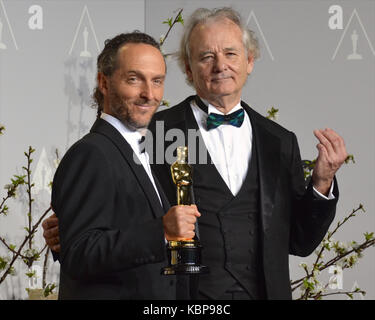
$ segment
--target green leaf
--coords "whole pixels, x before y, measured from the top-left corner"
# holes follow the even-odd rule
[[[364,234],[366,241],[372,240],[374,237],[374,232],[369,233],[367,232],[365,233]]]
[[[305,288],[311,291],[315,290],[314,289],[314,283],[310,282],[306,279],[304,279],[303,282]]]
[[[16,271],[13,266],[9,269],[9,273],[11,276],[15,276],[16,275]]]
[[[362,212],[366,212],[366,211],[361,203],[358,208],[358,209],[364,211]]]
[[[173,18],[168,18],[167,20],[163,21],[163,24],[167,24],[171,27],[173,22]]]
[[[9,260],[7,257],[1,257],[0,255],[0,270],[2,270],[6,268],[8,264]]]
[[[11,181],[13,185],[13,186],[17,187],[18,185],[22,185],[26,184],[25,177],[26,179],[26,175],[19,176],[17,175],[12,176],[16,179],[12,179],[11,177]]]
[[[267,114],[266,118],[275,120],[276,118],[277,112],[278,114],[279,109],[276,109],[272,106],[270,110],[267,110],[268,116]]]
[[[56,288],[56,284],[54,283],[50,283],[45,287],[44,292],[44,297],[46,297],[52,293],[54,292],[52,291]]]
[[[355,163],[354,157],[351,153],[350,156],[349,154],[345,160],[345,163],[348,164],[350,162]]]
[[[167,100],[162,100],[160,105],[163,106],[169,107],[170,106],[170,102]]]
[[[26,276],[30,278],[34,277],[36,275],[36,271],[32,271],[34,272],[29,272],[25,273]]]
[[[9,211],[9,209],[7,205],[4,205],[0,212],[0,213],[4,213],[2,214],[7,215]]]
[[[184,21],[181,14],[180,13],[177,19],[177,22],[182,24],[183,25],[184,25]]]

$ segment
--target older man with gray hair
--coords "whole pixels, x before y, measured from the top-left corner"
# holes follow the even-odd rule
[[[179,62],[188,82],[196,91],[196,95],[189,97],[175,107],[155,114],[153,124],[157,121],[163,121],[165,131],[178,128],[186,133],[190,129],[199,129],[200,141],[208,152],[208,164],[199,162],[199,154],[192,160],[194,172],[194,194],[201,216],[198,220],[200,240],[204,248],[203,253],[204,262],[210,269],[210,274],[199,276],[198,299],[291,299],[288,254],[307,256],[319,245],[334,217],[338,194],[335,174],[347,156],[343,139],[331,129],[315,130],[314,134],[319,141],[317,161],[310,184],[306,188],[296,135],[260,115],[241,100],[243,88],[259,54],[258,42],[252,31],[247,29],[238,12],[230,8],[206,9],[202,8],[196,10],[187,20],[180,47]],[[153,169],[169,199],[172,204],[176,203],[176,193],[167,164],[154,164]]]

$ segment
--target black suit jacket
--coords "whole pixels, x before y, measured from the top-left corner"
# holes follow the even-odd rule
[[[310,183],[306,189],[298,144],[295,134],[285,129],[276,123],[260,115],[243,102],[241,103],[251,120],[254,140],[256,140],[259,172],[260,196],[260,217],[261,227],[260,233],[267,299],[291,299],[288,255],[308,256],[319,245],[334,217],[338,198],[338,190],[336,180],[334,190],[335,200],[322,200],[314,196],[313,189]],[[188,102],[194,97],[188,97],[185,101],[174,107],[156,114],[150,126],[152,133],[156,136],[156,121],[163,121],[165,133],[170,129],[179,129],[186,133],[188,129],[199,129]],[[153,169],[161,184],[171,204],[176,203],[176,194],[169,168],[169,164],[160,164],[154,163]],[[164,149],[168,148],[173,141],[164,144]]]
[[[165,208],[163,209],[151,182],[142,166],[135,164],[131,147],[114,127],[102,119],[98,119],[93,126],[90,133],[77,142],[67,151],[56,172],[53,183],[52,198],[52,206],[59,220],[61,250],[60,259],[61,265],[59,299],[175,299],[175,285],[172,278],[161,276],[160,271],[167,263],[162,217],[169,207],[168,201],[162,191],[159,192]]]

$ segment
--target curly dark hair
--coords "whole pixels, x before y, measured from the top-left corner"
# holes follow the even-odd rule
[[[111,39],[107,39],[104,43],[105,44],[104,48],[97,58],[97,72],[101,72],[106,76],[111,76],[118,67],[117,60],[117,54],[120,48],[126,44],[131,43],[138,43],[147,44],[152,46],[160,50],[160,46],[158,42],[152,37],[148,35],[137,30],[130,33],[123,33],[118,35]],[[97,85],[94,89],[93,96],[94,101],[93,106],[96,107],[97,105],[97,117],[100,117],[101,113],[103,109],[103,103],[104,97]]]

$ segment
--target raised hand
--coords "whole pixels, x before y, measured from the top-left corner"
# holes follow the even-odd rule
[[[322,194],[327,195],[331,186],[334,177],[337,171],[341,166],[347,157],[348,156],[343,138],[333,130],[328,128],[323,130],[314,130],[314,134],[319,141],[317,148],[319,153],[312,175],[313,186]]]

